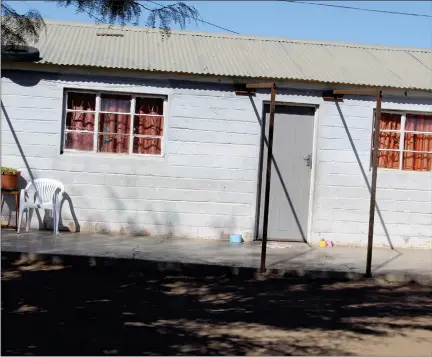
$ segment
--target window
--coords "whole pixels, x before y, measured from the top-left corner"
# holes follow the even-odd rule
[[[412,171],[432,171],[432,114],[393,113],[386,113],[381,113],[379,140],[378,167]]]
[[[164,120],[164,108],[165,100],[161,98],[119,94],[101,93],[86,93],[69,91],[66,95],[66,106],[64,140],[64,149],[68,150],[123,154],[162,155],[162,144]]]

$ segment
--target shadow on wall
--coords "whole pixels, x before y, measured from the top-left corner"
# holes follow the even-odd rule
[[[263,175],[264,161],[268,160],[264,155],[264,146],[268,147],[268,139],[265,130],[265,123],[263,119],[266,114],[264,111],[261,116],[253,99],[250,95],[249,98],[261,130],[260,137],[264,139],[260,141],[259,167],[258,169],[257,186],[256,209],[256,216],[254,231],[254,239],[258,239],[260,236],[260,217],[261,206],[265,206],[262,200],[265,196],[265,189],[263,186]],[[287,201],[291,210],[303,242],[309,245],[307,238],[307,232],[304,231],[301,225],[300,220],[289,193],[284,178],[273,155],[272,158],[272,163],[285,195]]]
[[[68,80],[83,83],[89,83],[93,84],[96,82],[103,85],[121,84],[143,86],[143,79],[111,77],[104,75],[69,75],[41,72],[31,72],[31,76],[25,76],[22,71],[14,70],[3,70],[1,76],[7,78],[14,83],[20,86],[27,87],[32,87],[37,85],[41,80],[58,80],[66,77]],[[148,82],[159,87],[171,87],[170,81],[157,79],[147,79]]]
[[[197,90],[210,92],[215,90],[233,94],[233,88],[231,84],[212,84],[196,83],[184,80],[149,79],[146,83],[149,85],[153,85],[163,88],[172,88],[182,90],[186,93],[192,93]],[[27,78],[17,71],[5,71],[1,74],[20,86],[34,86],[42,80],[53,80],[61,78],[62,74],[35,73],[29,78]],[[92,81],[101,84],[123,84],[131,87],[143,84],[141,79],[123,79],[80,75],[82,76],[67,76],[68,80],[81,84]],[[161,215],[154,211],[150,205],[146,204],[146,214],[152,216],[152,223],[157,227],[168,227],[168,235],[174,234],[172,228],[181,224],[178,214],[174,212],[170,213],[165,220],[160,219]],[[62,210],[64,209],[63,205],[67,202],[73,216],[74,226],[63,223],[62,214],[60,218],[60,230],[72,230],[76,231],[87,230],[86,224],[80,225],[73,208],[71,197],[68,197],[62,204]],[[139,227],[132,234],[146,235],[150,234],[143,227],[139,214],[133,214],[126,218],[125,222],[134,227]],[[97,230],[103,232],[109,230],[109,225],[102,213],[95,213],[93,219],[97,224]],[[31,179],[34,179],[33,175],[13,128],[11,121],[7,118],[9,126],[19,149]],[[283,187],[284,187],[287,200],[290,204],[295,217],[297,217],[291,198],[274,158],[273,163]],[[261,193],[262,177],[259,173],[258,177],[257,203],[256,207],[257,211],[256,217],[260,216],[259,212],[261,204]],[[306,95],[310,96],[312,92],[303,90],[280,90],[280,94],[293,94],[301,96]],[[262,124],[261,113],[257,109],[254,101],[250,98],[252,106],[263,132],[264,128]],[[51,217],[47,216],[40,220],[39,225],[41,229],[51,224]],[[119,209],[123,209],[127,212],[121,198],[117,197],[111,191],[111,197],[117,200]],[[215,222],[211,224],[214,228],[220,229],[228,226],[223,222]],[[304,242],[306,242],[306,232],[303,232],[298,217],[296,220]],[[255,233],[257,237],[259,225],[258,219],[255,224]],[[260,174],[263,163],[262,156],[260,159]],[[267,93],[264,89],[257,92]],[[230,224],[236,225],[232,221],[226,224]],[[2,101],[2,109],[6,112],[4,107]],[[262,146],[259,154],[262,155]],[[228,233],[224,231],[222,235]],[[234,216],[231,220],[235,220]]]
[[[263,156],[264,150],[264,145],[268,146],[268,141],[266,136],[264,123],[261,116],[266,114],[264,113],[261,115],[255,104],[253,98],[249,97],[252,106],[261,129],[261,137],[265,139],[260,144],[260,150],[259,165],[257,181],[256,212],[256,217],[260,217],[260,211],[263,204],[261,201],[264,196],[263,193],[263,180],[261,172],[262,172],[264,166],[264,162],[267,158]],[[358,164],[368,189],[370,193],[371,189],[370,184],[368,180],[367,175],[362,165],[359,155],[340,106],[338,102],[336,102],[337,109],[339,113],[341,120],[356,158]],[[303,240],[307,244],[307,239],[306,235],[303,231],[288,191],[287,190],[285,183],[277,164],[273,156],[272,161],[278,177],[284,190],[284,192],[292,211]],[[388,242],[391,249],[394,249],[394,247],[380,209],[378,203],[376,203],[376,212],[379,218]],[[256,218],[254,232],[255,230],[255,239],[259,238],[260,221]]]
[[[241,270],[238,276],[230,274],[226,268],[197,265],[181,271],[159,271],[142,265],[134,265],[125,260],[96,260],[96,266],[90,267],[84,257],[65,257],[63,262],[54,266],[48,262],[43,266],[30,268],[25,264],[19,264],[11,255],[2,255],[2,355],[62,355],[66,352],[71,355],[320,355],[358,355],[366,351],[372,355],[394,355],[403,351],[413,355],[427,355],[430,351],[429,337],[432,331],[430,289],[412,284],[379,285],[372,281],[337,281],[279,278],[253,279],[254,270]]]
[[[17,85],[24,87],[32,87],[38,85],[41,80],[42,80],[44,75],[41,72],[39,76],[33,75],[28,76],[18,75],[20,74],[16,75],[20,71],[7,70],[3,70],[1,76],[3,78],[7,78]]]
[[[33,182],[36,178],[29,164],[13,126],[12,122],[4,105],[3,101],[1,101],[1,106],[3,115],[7,122],[11,133],[14,139],[31,181]],[[42,230],[45,229],[53,230],[52,221],[52,212],[49,210],[44,210],[44,217],[42,218],[39,210],[35,210],[38,223],[38,229]],[[76,216],[70,196],[66,192],[63,196],[63,200],[61,206],[61,211],[65,202],[68,202],[70,210],[72,214],[74,222],[73,232],[74,231],[78,232],[80,229],[80,225]],[[9,211],[8,221],[10,222],[12,212],[16,212],[16,203],[13,197],[8,197],[6,196],[2,202],[1,210],[3,215],[4,202],[7,204]],[[19,186],[20,189],[25,189],[29,182],[21,176],[20,175]],[[60,216],[60,224],[59,229],[66,231],[72,231],[71,227],[66,227],[62,224],[61,213]],[[31,85],[36,85],[38,82]]]
[[[134,236],[162,235],[169,237],[176,235],[174,227],[178,227],[181,223],[178,213],[167,210],[165,211],[157,211],[148,203],[143,198],[141,209],[132,209],[127,207],[124,202],[124,199],[120,197],[111,186],[107,185],[105,187],[108,193],[107,198],[115,201],[113,210],[119,212],[117,218],[121,218],[121,222],[127,223],[119,229],[118,233]],[[96,210],[90,218],[92,223],[86,226],[85,230],[95,231],[99,233],[116,233],[110,225],[107,217],[105,217],[103,212]],[[141,223],[148,222],[149,216],[151,219],[151,223]],[[165,219],[161,219],[161,215],[166,215]],[[147,226],[152,228],[150,229],[144,228]]]
[[[187,226],[191,226],[197,229],[196,235],[188,234],[186,237],[195,238],[199,235],[204,237],[215,238],[228,239],[229,234],[236,233],[237,223],[236,217],[232,215],[226,214],[226,218],[220,219],[213,219],[209,225],[204,227],[196,227],[192,224],[183,224],[179,213],[164,205],[157,208],[143,198],[140,211],[128,208],[125,204],[124,199],[117,194],[114,188],[110,186],[105,186],[109,199],[114,200],[114,209],[120,216],[121,222],[125,222],[125,226],[121,227],[119,233],[134,236],[139,236],[162,235],[167,238],[174,237],[182,237],[186,235],[180,230]],[[86,229],[91,229],[101,233],[108,233],[113,232],[103,212],[97,210],[91,218],[92,222],[97,222],[91,227],[86,227]],[[202,228],[203,232],[197,232]]]
[[[32,171],[28,162],[25,155],[21,145],[14,129],[10,118],[2,100],[1,101],[1,106],[4,117],[5,118],[7,122],[12,135],[22,158],[28,173],[30,177],[30,179],[32,182],[35,178],[33,175]]]
[[[76,215],[73,204],[71,198],[67,192],[64,192],[60,210],[59,231],[79,232],[81,231],[81,227]],[[68,224],[68,226],[63,225],[62,215],[62,211],[63,211],[66,204],[68,205],[70,213],[71,213],[73,221],[73,223]]]
[[[354,141],[351,135],[347,124],[339,104],[336,100],[335,103],[338,111],[343,125],[348,137],[351,146],[362,174],[369,192],[371,194],[371,186],[364,168],[362,164],[361,159],[356,148]],[[394,247],[390,237],[390,235],[385,224],[381,211],[379,208],[378,202],[376,202],[376,208],[375,210],[379,218],[384,231],[388,242],[391,249],[394,249]]]
[[[5,118],[18,149],[22,158],[27,171],[30,177],[30,179],[32,182],[35,178],[28,162],[25,155],[21,145],[15,131],[10,118],[2,100],[1,101],[1,106],[4,118]],[[11,213],[16,211],[16,204],[14,200],[9,200],[8,204],[9,212],[9,218]],[[28,182],[21,176],[19,182],[19,189],[23,189],[27,186]],[[38,219],[40,228],[43,226],[41,217],[37,209],[36,212]],[[2,204],[2,215],[3,213],[3,202]]]
[[[241,234],[241,232],[236,230],[237,228],[237,221],[236,217],[231,215],[232,216],[229,216],[225,219],[217,219],[213,220],[211,226],[214,230],[219,231],[220,229],[220,239],[228,241],[231,234]],[[243,239],[246,239],[248,237],[243,236]]]
[[[116,200],[114,209],[119,210],[124,212],[126,226],[120,230],[120,233],[125,233],[142,236],[160,232],[169,236],[175,234],[174,227],[181,226],[180,218],[177,212],[170,212],[166,214],[162,214],[154,210],[151,204],[145,203],[138,209],[147,211],[140,213],[135,212],[128,215],[128,211],[135,211],[126,207],[123,199],[116,194],[114,190],[107,186],[110,191],[107,198]],[[90,220],[96,224],[89,224],[89,222],[79,222],[75,213],[72,200],[69,195],[65,194],[63,199],[60,217],[60,225],[59,230],[64,231],[71,231],[94,230],[105,233],[111,231],[110,227],[110,223],[104,215],[104,211],[95,211],[90,217],[86,217],[86,220]],[[193,83],[192,81],[184,80],[150,79],[145,83],[162,88],[174,88],[188,90],[192,91],[196,89],[209,91],[213,90],[224,91],[232,93],[232,85],[220,85],[216,84],[210,85]],[[11,70],[2,71],[2,76],[22,87],[30,87],[35,86],[41,81],[59,80],[64,75],[39,72],[33,72],[31,76],[25,77],[22,72]],[[143,86],[142,80],[131,78],[112,78],[99,76],[73,75],[67,77],[68,80],[81,84],[88,82],[111,85],[112,84],[123,84],[130,87],[132,91],[133,86]],[[10,119],[4,106],[2,100],[2,108],[13,136],[31,180],[36,178],[32,171],[21,146]],[[44,217],[38,216],[39,224],[39,229],[52,229],[52,221],[51,216],[47,211]],[[144,227],[148,224],[142,224],[142,215],[146,215],[146,222],[151,222],[147,225],[157,228],[151,232]],[[73,223],[69,223],[69,215],[68,208],[72,217]],[[14,210],[12,202],[9,209]],[[82,196],[84,200],[87,198]]]

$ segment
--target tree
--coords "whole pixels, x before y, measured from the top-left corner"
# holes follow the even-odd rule
[[[157,4],[154,1],[146,0],[142,3],[137,0],[55,0],[59,7],[63,7],[76,6],[76,13],[86,13],[98,23],[118,24],[122,25],[131,24],[137,25],[143,13],[147,13],[147,19],[146,26],[154,28],[160,28],[165,33],[169,33],[170,29],[173,24],[178,24],[183,30],[190,21],[197,21],[199,17],[199,12],[192,6],[188,5],[183,2],[178,2],[168,5],[155,8],[150,7],[150,3]],[[3,1],[1,7],[2,11],[1,32],[1,46],[8,46],[27,45],[30,43],[36,43],[39,39],[40,33],[44,31],[46,27],[45,23],[40,13],[36,10],[31,10],[24,14],[20,14]]]

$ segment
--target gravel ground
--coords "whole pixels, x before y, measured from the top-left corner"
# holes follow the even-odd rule
[[[308,280],[271,277],[257,279],[250,277],[221,275],[200,271],[195,274],[143,271],[131,268],[75,266],[71,265],[22,261],[12,261],[2,258],[2,344],[1,351],[3,355],[249,355],[391,355],[432,356],[432,297],[430,288],[413,284],[391,284],[363,280],[353,281]]]

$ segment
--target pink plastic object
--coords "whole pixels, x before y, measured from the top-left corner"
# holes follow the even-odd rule
[[[326,246],[329,247],[333,247],[334,245],[334,243],[332,241],[328,240],[326,242]]]

